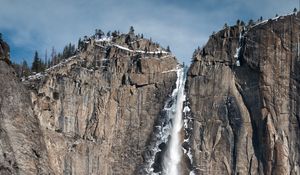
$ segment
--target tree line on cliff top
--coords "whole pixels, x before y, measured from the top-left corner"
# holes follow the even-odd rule
[[[66,45],[65,46],[62,52],[57,52],[55,48],[53,46],[52,48],[50,52],[50,53],[46,50],[43,57],[39,56],[42,55],[37,51],[35,51],[31,63],[33,64],[29,65],[27,61],[30,59],[24,59],[21,63],[17,63],[13,62],[12,64],[14,68],[16,71],[18,77],[26,77],[30,75],[45,71],[47,69],[55,65],[56,65],[70,57],[71,57],[77,54],[81,51],[86,49],[87,44],[85,43],[89,43],[91,38],[92,39],[97,39],[122,36],[119,31],[112,31],[114,32],[109,31],[105,34],[101,29],[97,29],[96,28],[94,36],[93,34],[90,38],[88,36],[84,36],[82,40],[80,37],[77,44],[77,48],[74,44],[70,43]],[[134,35],[134,28],[131,26],[127,35],[125,36],[132,36],[132,38],[140,39],[144,38],[143,34]],[[171,52],[169,46],[167,46],[166,50],[167,52]],[[152,39],[150,38],[149,42],[152,42]]]

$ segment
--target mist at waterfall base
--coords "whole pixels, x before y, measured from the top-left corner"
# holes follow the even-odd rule
[[[186,77],[184,68],[178,68],[177,72],[177,76],[176,87],[173,91],[172,93],[172,97],[174,97],[174,102],[172,106],[168,109],[168,113],[167,113],[172,120],[171,124],[172,124],[171,130],[170,133],[170,138],[166,152],[163,158],[163,169],[162,174],[165,175],[178,175],[180,171],[179,166],[181,160],[182,154],[182,150],[181,143],[182,145],[181,135],[180,131],[181,132],[183,125],[182,115],[183,109],[183,104],[186,99],[186,97],[184,93],[184,89]]]

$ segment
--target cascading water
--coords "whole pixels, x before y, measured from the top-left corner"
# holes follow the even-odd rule
[[[185,92],[184,94],[184,89],[186,77],[184,68],[179,68],[175,71],[177,71],[177,75],[176,88],[173,90],[172,97],[174,101],[172,105],[168,110],[167,114],[171,120],[171,122],[170,139],[168,143],[168,147],[163,158],[163,167],[162,174],[165,175],[175,175],[180,174],[180,170],[179,165],[181,160],[182,154],[182,145],[181,147],[182,141],[181,133],[183,126],[183,121],[182,117],[183,109],[183,104],[186,99]]]
[[[185,114],[185,118],[188,111],[188,107],[184,104],[186,97],[184,93],[184,89],[186,77],[186,68],[179,65],[176,70],[170,70],[162,73],[165,73],[173,71],[177,71],[177,76],[176,87],[173,91],[171,96],[166,102],[163,110],[155,128],[153,132],[153,136],[151,144],[148,147],[149,152],[145,155],[146,159],[146,163],[144,166],[144,174],[155,175],[176,175],[180,174],[180,164],[183,154],[187,154],[187,150],[182,147],[183,142],[188,141],[188,139],[183,140],[184,131],[183,124],[187,127],[188,119],[183,123],[183,113]]]

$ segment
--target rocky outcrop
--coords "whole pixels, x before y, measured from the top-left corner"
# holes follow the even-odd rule
[[[3,60],[7,62],[8,63],[10,63],[9,58],[10,53],[10,49],[7,43],[0,37],[0,60]],[[1,36],[1,32],[0,34]]]
[[[195,51],[194,60],[188,72],[187,89],[191,112],[193,117],[193,129],[191,142],[193,153],[193,169],[195,174],[295,174],[299,174],[299,129],[300,125],[299,110],[299,75],[299,56],[300,50],[299,45],[300,13],[260,22],[254,26],[238,26],[228,27],[211,36],[205,47]]]
[[[46,149],[49,155],[50,164],[55,174],[138,174],[146,160],[147,155],[149,151],[147,147],[150,143],[155,124],[165,101],[171,93],[176,81],[176,72],[172,71],[176,69],[177,63],[176,59],[162,48],[146,39],[128,35],[120,35],[109,38],[100,38],[92,37],[84,41],[79,54],[49,69],[44,73],[29,77],[29,80],[24,82],[32,91],[32,101],[34,105],[34,110],[39,119],[46,144]]]
[[[1,87],[0,96],[0,175],[21,174],[52,174],[52,171],[49,165],[48,154],[46,150],[46,147],[40,127],[38,118],[34,114],[32,109],[31,100],[28,92],[16,77],[12,67],[5,62],[9,60],[8,53],[8,46],[4,41],[0,41],[0,59],[0,89]]]

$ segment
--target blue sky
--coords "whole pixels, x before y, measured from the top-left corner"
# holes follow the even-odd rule
[[[150,38],[165,47],[169,45],[174,55],[182,62],[189,63],[193,52],[198,46],[203,46],[213,31],[217,31],[223,27],[225,22],[232,26],[238,18],[247,22],[251,19],[255,20],[262,16],[266,19],[274,17],[277,14],[282,15],[292,12],[294,8],[299,6],[299,0],[180,0],[87,0],[0,0],[0,32],[4,34],[4,39],[10,44],[12,61],[19,62],[25,59],[31,62],[35,49],[39,52],[41,57],[44,57],[45,50],[48,49],[48,55],[53,45],[59,51],[69,42],[77,44],[78,38],[87,35],[93,34],[95,29],[98,28],[106,32],[110,30],[119,30],[122,32],[128,32],[130,26],[134,26],[136,33],[143,33],[145,37]]]

